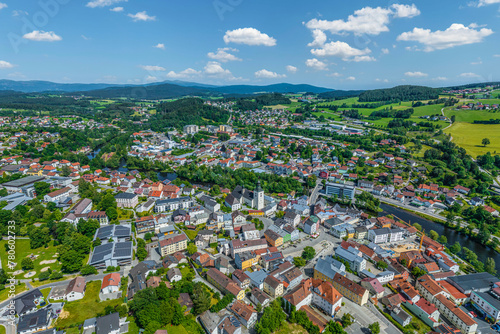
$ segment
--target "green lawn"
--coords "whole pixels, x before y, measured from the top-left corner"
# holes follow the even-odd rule
[[[489,152],[500,152],[500,124],[490,125],[463,123],[455,123],[443,132],[448,133],[453,137],[453,142],[467,150],[467,153],[474,157]],[[485,147],[481,144],[483,138],[487,138],[490,140],[491,144]]]
[[[50,261],[58,259],[53,256],[57,253],[57,248],[51,245],[47,248],[30,249],[30,243],[29,239],[16,239],[16,244],[15,252],[17,265],[13,271],[21,269],[21,261],[26,257],[32,254],[34,255],[38,255],[34,261],[34,267],[33,271],[36,271],[35,279],[42,269],[49,266],[52,270],[60,270],[61,266],[58,261],[54,263],[48,264],[40,264],[40,262],[49,260]],[[8,259],[5,255],[1,257],[2,264],[2,268],[7,268]],[[0,250],[5,250],[4,246],[7,242],[7,240],[0,240]],[[23,278],[24,274],[16,275],[16,278]]]
[[[0,325],[0,334],[6,334],[6,328],[2,325]]]
[[[49,287],[47,288],[41,289],[40,291],[44,297],[45,300],[48,300],[48,296],[51,290],[51,288]]]
[[[0,302],[1,302],[8,299],[8,298],[10,291],[8,286],[6,286],[6,287],[4,290],[0,291]],[[15,293],[16,295],[20,293],[29,290],[23,282],[22,284],[18,285],[15,286]]]
[[[101,285],[101,281],[93,281],[87,283],[85,295],[83,299],[71,302],[67,302],[64,306],[63,310],[56,322],[56,326],[62,328],[66,328],[73,324],[78,324],[83,323],[84,320],[94,317],[103,312],[107,305],[114,307],[123,303],[122,298],[118,299],[106,301],[99,301],[99,293]]]
[[[170,334],[188,334],[188,333],[185,328],[181,325],[177,326],[173,326],[172,324],[172,326],[168,326],[165,328],[168,332]]]

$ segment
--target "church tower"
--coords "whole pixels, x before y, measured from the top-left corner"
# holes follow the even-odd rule
[[[264,195],[264,191],[261,186],[260,181],[258,181],[257,184],[257,186],[254,192],[254,198],[258,201],[256,202],[257,210],[260,210],[264,208],[265,204]]]

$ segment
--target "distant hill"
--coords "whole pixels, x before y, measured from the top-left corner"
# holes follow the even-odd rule
[[[359,102],[375,102],[384,101],[388,102],[411,101],[426,100],[431,99],[435,99],[439,98],[440,89],[430,88],[432,87],[421,86],[403,85],[401,86],[397,86],[393,88],[372,90],[363,92],[359,96]]]
[[[306,84],[298,84],[278,83],[280,84],[275,84],[263,86],[249,85],[237,85],[223,86],[212,88],[211,89],[218,92],[226,94],[246,94],[269,93],[289,93],[310,92],[315,94],[330,91],[332,90],[328,88],[319,87]]]
[[[318,97],[322,99],[333,99],[339,97],[355,97],[360,95],[365,90],[350,90],[346,91],[342,90],[332,90],[334,91],[329,91],[318,94]]]
[[[64,92],[83,91],[100,89],[105,88],[116,85],[100,83],[99,84],[61,83],[57,83],[46,81],[17,81],[1,79],[0,82],[0,91],[15,91],[27,93],[38,92],[46,92],[50,91],[59,92]]]
[[[116,87],[112,87],[95,90],[74,92],[70,94],[80,94],[82,95],[100,98],[120,98],[143,99],[150,99],[152,100],[173,98],[185,96],[208,96],[214,94],[206,88],[198,87],[188,87],[171,84],[154,84],[156,85],[140,86]]]
[[[115,98],[124,97],[146,99],[153,99],[172,98],[186,96],[214,96],[237,95],[249,95],[261,93],[285,93],[308,92],[316,93],[330,91],[330,89],[307,85],[278,84],[265,86],[237,85],[216,87],[204,86],[182,86],[175,84],[165,83],[142,86],[113,87],[95,90],[77,92],[77,94],[102,98]]]

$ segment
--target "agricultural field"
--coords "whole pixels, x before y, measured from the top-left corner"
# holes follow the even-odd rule
[[[445,115],[450,118],[454,115],[455,117],[455,122],[465,122],[472,123],[476,120],[481,120],[500,119],[500,112],[496,112],[489,110],[456,110],[453,108],[445,108]]]
[[[13,271],[21,270],[21,260],[31,255],[33,258],[34,268],[28,272],[35,272],[35,274],[30,276],[27,272],[23,272],[16,276],[16,278],[26,278],[37,277],[40,272],[50,269],[59,271],[61,269],[61,265],[57,260],[57,248],[51,245],[46,248],[30,249],[30,243],[29,239],[16,239],[16,266]],[[8,260],[4,255],[1,259],[2,264],[2,268],[7,268]],[[4,245],[8,242],[5,240],[0,240],[0,249],[4,249]]]
[[[475,124],[460,122],[462,123],[457,122],[443,132],[452,135],[452,141],[463,148],[473,157],[484,154],[488,152],[500,152],[500,124],[491,125],[487,124]],[[487,138],[490,140],[491,144],[485,147],[481,143],[483,138]]]

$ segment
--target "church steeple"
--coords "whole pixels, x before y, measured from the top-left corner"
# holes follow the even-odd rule
[[[263,192],[263,189],[262,189],[260,181],[258,181],[257,184],[255,191],[256,193]]]

